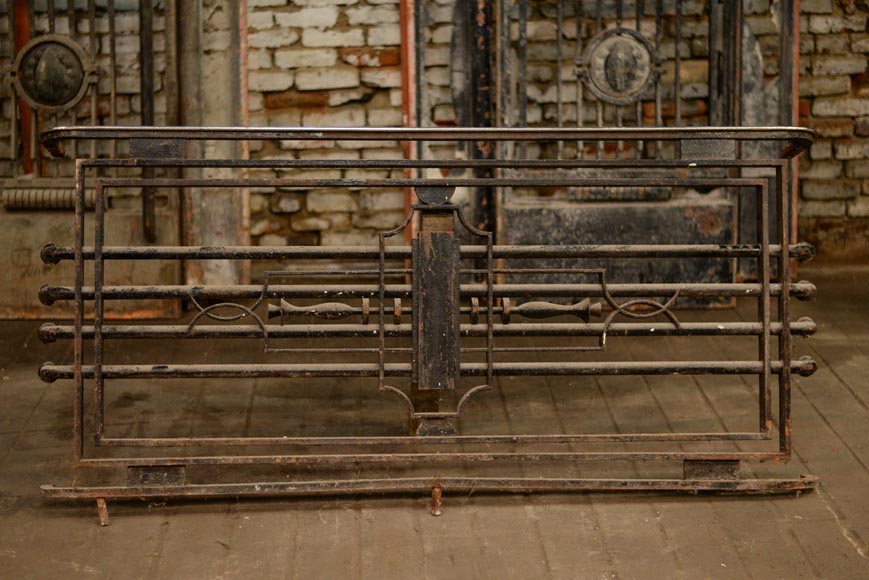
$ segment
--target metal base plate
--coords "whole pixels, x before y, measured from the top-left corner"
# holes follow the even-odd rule
[[[429,494],[434,486],[439,486],[443,493],[499,492],[514,493],[549,492],[584,492],[611,491],[676,492],[689,493],[706,492],[732,494],[796,494],[816,489],[818,482],[816,476],[804,476],[793,479],[749,479],[727,480],[697,479],[591,479],[513,478],[435,477],[392,479],[369,479],[246,483],[194,484],[155,486],[121,486],[59,487],[47,484],[41,488],[45,497],[61,499],[119,499],[150,498],[239,497],[376,494],[419,492]]]

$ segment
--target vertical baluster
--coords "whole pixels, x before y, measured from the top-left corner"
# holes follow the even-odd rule
[[[17,92],[12,89],[12,105],[10,135],[10,152],[12,171],[12,176],[16,177],[18,173],[17,149],[18,131],[18,105],[19,107]],[[9,34],[9,55],[10,63],[15,57],[16,38],[15,27],[15,4],[14,0],[8,0],[7,14]]]
[[[499,60],[500,74],[499,100],[500,106],[499,122],[501,127],[511,127],[510,92],[512,90],[510,69],[511,63],[511,34],[510,29],[512,5],[510,0],[504,0],[499,4],[500,10],[499,18],[500,38],[500,45],[497,56]],[[509,154],[509,145],[508,141],[501,141],[500,146],[500,155],[505,159]]]
[[[114,0],[108,0],[107,5],[108,12],[107,13],[110,42],[110,61],[109,65],[110,87],[110,123],[113,127],[117,125],[117,90],[116,67],[115,19],[115,7]],[[112,140],[111,145],[111,152],[112,158],[117,158],[117,144],[116,140]],[[95,0],[89,0],[92,6]]]
[[[90,55],[93,62],[97,62],[97,47],[96,24],[96,13],[95,0],[89,0],[88,5],[88,16],[90,23]],[[91,97],[90,110],[91,124],[97,125],[97,111],[98,85],[94,85],[91,89]],[[91,141],[91,158],[97,158],[97,151],[96,140]],[[109,37],[113,48],[114,44],[114,30],[110,29]]]
[[[635,0],[636,4],[636,29],[638,33],[642,34],[642,22],[644,10],[644,0]],[[642,98],[641,94],[637,99],[636,106],[636,124],[639,128],[643,125],[642,110]],[[644,143],[642,140],[636,142],[636,158],[639,159],[643,157]],[[654,62],[649,62],[650,67],[654,66]]]
[[[562,97],[562,84],[561,73],[563,56],[562,52],[563,34],[563,0],[557,0],[556,45],[557,56],[556,71],[556,102],[557,126],[562,127],[563,110]],[[558,152],[558,159],[563,158],[563,148],[564,144],[563,140],[559,140],[557,148]]]
[[[675,47],[674,56],[675,60],[674,65],[674,92],[675,114],[675,122],[676,126],[682,126],[681,90],[681,55],[680,46],[682,37],[681,32],[682,19],[681,16],[681,0],[676,0],[675,5]]]
[[[603,4],[602,0],[596,0],[596,33],[599,34],[603,29]],[[603,127],[603,104],[600,99],[596,99],[596,117],[597,127]],[[600,140],[599,139],[596,153],[599,160],[603,155],[604,141]]]
[[[576,61],[578,63],[582,56],[582,22],[584,9],[582,0],[577,0],[576,5]],[[576,105],[577,109],[576,116],[576,121],[577,127],[582,128],[584,125],[584,84],[579,75],[576,75],[576,81],[577,85],[576,94]],[[580,160],[583,156],[584,143],[581,140],[577,142],[577,148],[576,157]]]
[[[623,26],[624,16],[624,11],[623,0],[616,0],[616,13],[617,27],[621,28]],[[614,105],[616,120],[616,127],[623,127],[623,105]],[[624,143],[622,140],[617,140],[615,155],[616,159],[620,159]]]
[[[78,33],[77,28],[77,20],[74,0],[67,0],[67,13],[69,32],[70,38],[75,39]],[[76,125],[77,123],[76,107],[71,107],[69,111],[70,125]],[[71,155],[73,159],[78,158],[78,145],[77,141],[73,140],[71,146]],[[94,26],[92,22],[90,26]]]
[[[47,13],[49,33],[53,35],[56,31],[55,20],[56,9],[55,11],[55,0],[48,0],[47,5]]]
[[[518,97],[519,103],[519,127],[527,127],[527,80],[526,76],[527,72],[527,18],[528,0],[519,0],[519,37],[518,41],[519,71],[518,70],[519,77],[518,81],[519,93]],[[527,155],[527,144],[523,141],[519,145],[520,153],[520,158],[524,159]]]
[[[657,54],[660,51],[662,42],[663,32],[662,22],[663,12],[663,0],[655,0],[655,50]],[[660,79],[655,83],[655,126],[659,127],[663,127],[662,110],[661,112],[662,105],[661,82]],[[655,145],[655,154],[656,158],[661,159],[662,141],[657,141]]]

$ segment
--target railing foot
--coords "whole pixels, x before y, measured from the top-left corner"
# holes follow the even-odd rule
[[[432,487],[431,496],[431,515],[436,516],[440,516],[442,513],[441,506],[442,508],[442,488],[440,484],[436,484]]]
[[[110,522],[109,517],[107,506],[106,498],[96,498],[97,511],[98,513],[100,526],[108,526]]]

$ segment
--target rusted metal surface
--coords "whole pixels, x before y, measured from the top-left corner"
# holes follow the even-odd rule
[[[64,139],[145,139],[168,144],[166,158],[136,158],[78,161],[74,247],[46,246],[41,255],[45,264],[75,263],[73,286],[46,286],[39,291],[43,303],[72,302],[76,310],[73,325],[44,324],[39,335],[45,341],[74,340],[72,365],[43,364],[39,373],[44,380],[74,380],[74,459],[77,466],[128,468],[131,479],[121,487],[45,487],[48,496],[97,498],[364,493],[419,491],[431,494],[434,513],[441,493],[468,491],[650,490],[785,493],[813,488],[816,480],[741,480],[737,474],[740,461],[787,461],[790,457],[790,376],[810,376],[818,367],[810,357],[793,358],[791,336],[810,336],[817,326],[810,319],[790,320],[789,300],[811,298],[816,288],[809,282],[791,282],[790,260],[812,258],[811,247],[792,243],[785,219],[774,240],[769,233],[771,212],[786,212],[788,158],[733,159],[734,140],[778,141],[789,156],[809,146],[814,134],[799,128],[712,129],[510,130],[187,128],[64,128],[45,133],[44,142],[58,151]],[[382,232],[370,246],[302,247],[113,246],[106,243],[104,200],[112,188],[145,186],[215,190],[265,185],[309,190],[344,186],[367,191],[413,187],[419,200],[400,227]],[[452,198],[456,187],[681,187],[692,185],[751,190],[757,199],[757,241],[745,244],[503,245],[468,221]],[[383,394],[397,397],[410,428],[403,436],[120,436],[107,426],[106,384],[123,380],[168,380],[259,377],[306,381],[319,378],[370,379]],[[458,424],[465,408],[498,387],[498,377],[557,376],[736,375],[757,380],[758,403],[752,429],[737,432],[463,433]],[[702,142],[713,146],[671,148],[672,158],[555,161],[561,172],[534,174],[551,163],[502,156],[511,148],[492,147],[497,157],[464,161],[373,160],[217,160],[180,158],[184,141],[267,139],[321,140],[339,137],[354,140],[509,142],[580,140]],[[114,263],[210,259],[231,260],[279,260],[280,266],[266,270],[261,284],[107,286],[104,271]],[[601,461],[683,461],[683,479],[516,479],[458,475],[454,469],[478,463]],[[186,466],[303,466],[319,468],[353,465],[394,465],[438,469],[438,477],[361,478],[257,483],[185,482]],[[606,266],[589,267],[581,261],[732,260],[754,260],[761,275],[757,282],[712,283],[694,280],[610,282]],[[625,336],[650,342],[684,336],[746,337],[756,343],[756,355],[734,360],[614,360],[596,357]],[[443,169],[452,166],[485,168],[492,177],[381,177],[371,178],[227,177],[248,168]],[[104,314],[107,303],[183,298],[193,313],[185,323],[107,324]],[[186,362],[168,357],[171,340],[206,341],[215,339],[239,339],[259,353],[255,361]],[[697,323],[680,320],[680,309],[696,297],[739,299],[756,303],[757,316],[751,320]],[[173,178],[103,177],[104,170],[124,166],[222,168],[219,177]],[[114,360],[107,343],[122,340],[166,340],[167,360],[131,362]],[[708,172],[709,168],[768,168],[776,178],[749,178]],[[95,212],[85,217],[85,176],[94,183]],[[767,447],[726,451],[715,442],[749,441]],[[420,222],[410,245],[401,245],[412,218]],[[602,442],[623,445],[617,450],[584,449]],[[553,274],[570,279],[568,283],[546,281]],[[85,246],[85,233],[92,227],[93,243]],[[581,173],[587,167],[599,171],[593,178]]]

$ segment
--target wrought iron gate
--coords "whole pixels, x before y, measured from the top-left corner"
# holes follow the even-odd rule
[[[62,236],[72,240],[68,217],[74,206],[75,191],[70,182],[75,169],[71,160],[52,158],[39,144],[38,132],[61,125],[162,125],[178,123],[174,38],[174,3],[149,0],[7,0],[0,4],[0,70],[3,76],[2,93],[4,107],[0,119],[0,187],[2,200],[0,242],[16,249],[9,258],[0,258],[3,269],[15,273],[0,289],[0,317],[39,317],[44,313],[25,287],[31,281],[51,275],[38,264],[38,247],[28,245],[32,238],[24,233],[35,230],[50,231],[60,242]],[[109,226],[115,235],[126,235],[129,243],[146,242],[175,243],[179,234],[178,200],[170,192],[147,189],[121,191],[112,199]],[[90,143],[80,152],[72,143],[71,158],[127,155],[125,142]],[[115,314],[122,316],[165,316],[177,313],[177,302],[169,301]],[[142,275],[161,275],[166,283],[180,277],[180,264],[164,263]],[[132,272],[118,272],[112,277],[117,283],[144,281]],[[93,210],[93,190],[89,185],[85,208]]]
[[[536,127],[790,126],[798,122],[794,100],[796,14],[791,0],[779,2],[761,12],[753,6],[750,19],[778,32],[759,43],[743,14],[743,3],[733,0],[691,2],[677,0],[495,0],[480,2],[457,2],[453,21],[452,86],[456,122],[459,126]],[[543,243],[537,225],[554,211],[563,216],[564,229],[546,234],[568,244],[609,243],[608,235],[626,224],[643,224],[631,233],[634,242],[643,239],[648,222],[657,223],[662,243],[732,243],[756,238],[754,195],[749,191],[648,188],[522,189],[483,190],[477,193],[476,223],[487,223],[502,243]],[[596,159],[655,158],[667,143],[655,141],[586,141],[515,145],[518,151],[500,153],[522,159]],[[756,278],[750,260],[719,264],[713,272],[689,263],[662,261],[644,269],[611,263],[612,278],[626,282],[657,276],[671,281],[703,275],[708,282]],[[687,207],[719,225],[709,229],[699,222],[692,239],[685,235],[668,238],[667,223],[680,220]],[[470,148],[472,157],[490,158],[491,144]],[[775,151],[745,151],[748,157],[775,155]],[[418,67],[424,70],[426,52],[421,46]],[[777,218],[770,221],[771,235],[777,236]],[[419,110],[417,118],[438,118]],[[601,174],[597,169],[587,169],[588,177]],[[769,146],[753,142],[747,149]]]
[[[740,461],[787,461],[791,453],[791,375],[812,375],[816,362],[793,356],[792,337],[814,333],[811,319],[791,320],[789,299],[811,297],[813,284],[791,281],[791,261],[811,258],[811,247],[791,243],[786,219],[777,239],[770,239],[768,225],[775,199],[786,215],[789,160],[812,144],[813,132],[800,128],[566,129],[334,129],[74,128],[49,131],[42,140],[58,154],[64,142],[128,140],[130,158],[77,161],[75,246],[46,246],[41,254],[45,263],[74,262],[74,284],[42,288],[43,302],[72,301],[76,314],[72,325],[46,324],[39,331],[43,341],[74,340],[73,365],[43,364],[42,379],[74,381],[74,460],[77,467],[126,468],[126,485],[44,486],[48,498],[96,498],[105,517],[105,499],[124,498],[367,493],[429,490],[437,513],[442,493],[470,491],[601,490],[717,491],[779,493],[813,488],[816,479],[742,479],[739,474]],[[118,246],[106,243],[104,202],[114,188],[148,186],[221,188],[272,186],[310,190],[344,187],[373,192],[386,188],[413,187],[419,199],[400,228],[381,233],[374,246],[318,247],[236,247]],[[451,199],[457,187],[687,187],[749,188],[757,198],[757,240],[742,244],[503,245],[469,223]],[[410,424],[403,434],[346,434],[357,418],[339,420],[339,435],[313,436],[285,431],[267,436],[118,434],[106,403],[114,385],[126,381],[175,385],[192,380],[208,389],[211,379],[281,378],[281,391],[293,398],[294,386],[327,377],[363,380],[368,387],[403,402],[398,415]],[[757,408],[744,411],[751,425],[740,431],[595,432],[577,431],[494,432],[484,416],[469,424],[466,414],[509,377],[601,377],[615,375],[717,375],[755,377]],[[664,142],[669,153],[654,159],[530,160],[498,155],[486,160],[220,160],[185,158],[186,143],[205,140],[330,140],[334,139],[504,143],[615,142]],[[221,286],[145,285],[121,286],[105,284],[106,268],[121,261],[183,260],[282,260],[282,266],[267,271],[261,284]],[[613,283],[606,268],[544,266],[551,257],[566,262],[607,258],[629,261],[709,259],[754,261],[760,274],[758,282]],[[598,461],[682,462],[683,477],[517,477],[520,462],[566,464]],[[107,324],[104,315],[108,302],[182,298],[194,307],[192,316],[183,323]],[[752,341],[754,356],[682,360],[661,341],[707,335],[727,342]],[[730,297],[756,305],[756,316],[748,320],[685,321],[679,307],[696,297]],[[209,465],[273,467],[285,471],[261,481],[186,480],[186,470]],[[195,179],[103,176],[117,167],[221,168],[220,177]],[[112,343],[137,340],[161,340],[160,360],[113,361]],[[238,360],[200,363],[185,343],[238,340]],[[647,360],[615,360],[607,353],[614,343],[631,340],[652,343]],[[747,159],[735,156],[738,142],[778,143],[782,157]],[[495,177],[404,177],[404,170],[419,169],[443,175],[454,168],[491,170]],[[310,168],[353,171],[353,177],[305,178],[292,172]],[[85,180],[95,183],[94,224],[85,218]],[[769,168],[772,177],[742,177],[712,170]],[[420,221],[411,245],[402,245],[403,232],[413,218]],[[508,475],[486,476],[485,465],[512,465]],[[281,178],[245,177],[250,170],[280,170]],[[559,282],[527,282],[540,275],[558,274]],[[383,465],[407,470],[370,477]],[[560,169],[558,173],[529,177],[529,170]],[[625,169],[644,171],[643,177],[622,175]],[[356,465],[351,475],[331,470]],[[93,246],[84,240],[92,227]],[[301,467],[319,471],[286,472]]]

